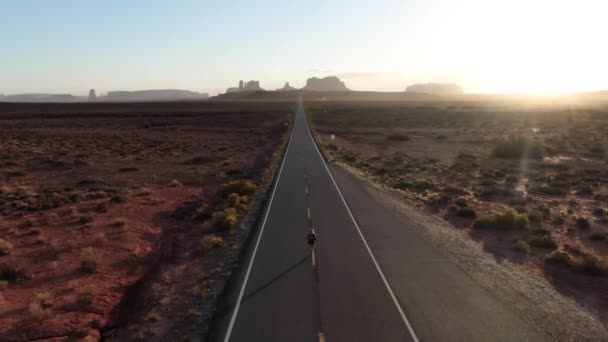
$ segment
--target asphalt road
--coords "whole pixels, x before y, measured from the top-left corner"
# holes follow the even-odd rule
[[[545,341],[549,337],[526,322],[474,281],[460,268],[446,259],[408,227],[408,222],[394,213],[389,205],[374,198],[371,187],[336,166],[327,167],[320,155],[309,132],[303,109],[300,104],[286,154],[264,218],[249,252],[248,260],[242,262],[238,284],[228,291],[229,309],[221,312],[216,322],[214,341],[295,341],[345,341]],[[318,238],[313,254],[305,240],[312,227]]]

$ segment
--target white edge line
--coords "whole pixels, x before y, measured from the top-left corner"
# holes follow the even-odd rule
[[[230,322],[225,335],[224,342],[229,342],[233,328],[235,324],[242,300],[251,271],[263,233],[265,226],[272,204],[276,190],[278,186],[289,149],[295,129],[295,118],[286,150],[282,160],[277,179],[274,185],[270,200],[265,214],[264,219],[257,238],[256,242],[243,282]]]
[[[419,341],[411,325],[399,303],[392,289],[378,263],[375,257],[353,215],[327,165],[311,133],[307,120],[305,120],[307,129],[310,137],[314,145],[325,168],[329,175],[340,197],[362,240],[365,247],[373,262],[393,301],[403,321],[407,327],[410,334],[414,341],[415,342]]]

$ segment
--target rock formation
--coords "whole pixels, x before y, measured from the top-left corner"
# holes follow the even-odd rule
[[[297,90],[297,88],[291,87],[289,83],[290,82],[286,82],[284,86],[281,88],[277,89],[277,91],[292,91]]]
[[[333,76],[329,76],[321,79],[315,77],[307,79],[306,85],[302,90],[321,91],[349,91],[344,82],[340,81],[338,77]]]
[[[96,99],[96,94],[95,89],[90,89],[88,97],[89,99],[89,101],[95,101]]]
[[[200,93],[184,90],[167,89],[165,90],[153,90],[131,91],[114,91],[108,92],[105,98],[106,101],[160,101],[185,100],[205,100],[209,97],[207,93]]]
[[[244,83],[241,79],[238,87],[232,87],[227,89],[225,93],[243,92],[254,91],[263,91],[264,89],[260,87],[260,83],[261,82],[252,80]]]

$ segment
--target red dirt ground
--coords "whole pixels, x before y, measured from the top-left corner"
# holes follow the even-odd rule
[[[173,288],[185,286],[165,278],[167,260],[180,267],[194,267],[199,274],[212,273],[224,266],[209,255],[197,253],[198,240],[211,231],[229,241],[229,232],[219,231],[211,214],[228,205],[215,194],[223,183],[242,178],[258,181],[286,137],[285,123],[291,110],[287,105],[256,105],[188,103],[159,104],[102,104],[50,105],[0,104],[0,255],[0,280],[0,341],[10,341],[83,339],[96,340],[101,332],[128,327],[125,313],[134,314],[132,306],[143,301],[137,291],[126,292],[145,280],[151,282],[160,276]],[[162,321],[154,332],[162,334],[172,327],[173,321],[203,314],[191,303],[182,303],[179,307],[184,313],[149,316],[149,321]],[[195,222],[176,215],[186,203],[195,203],[209,212]],[[171,289],[159,287],[155,293],[155,301],[173,301]],[[239,207],[238,216],[248,213],[247,205]],[[147,333],[136,331],[133,335],[146,339]],[[199,293],[199,300],[208,299]]]

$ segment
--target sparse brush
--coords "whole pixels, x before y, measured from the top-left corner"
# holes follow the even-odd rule
[[[512,137],[507,140],[499,142],[496,144],[492,152],[492,156],[496,158],[504,158],[523,159],[521,158],[539,159],[543,157],[545,153],[545,148],[539,143],[526,137]]]
[[[545,234],[541,235],[535,235],[531,236],[528,240],[528,243],[532,246],[542,248],[552,249],[556,249],[557,248],[557,244],[550,234]]]
[[[219,236],[212,234],[211,234],[204,236],[200,241],[200,248],[201,252],[205,253],[214,248],[223,246],[224,244],[224,240]]]
[[[503,230],[525,230],[529,227],[529,222],[527,216],[523,214],[518,213],[515,209],[511,208],[506,208],[503,212],[497,213],[492,217],[482,217],[477,219],[473,224],[473,229],[484,229],[495,228]]]
[[[8,264],[2,263],[4,264],[0,264],[0,281],[3,281],[2,280],[11,282],[16,280],[21,279],[27,278],[24,271],[21,267],[17,265]]]
[[[121,227],[121,228],[126,226],[127,224],[127,223],[126,219],[122,218],[116,218],[112,220],[111,225],[117,227]]]

